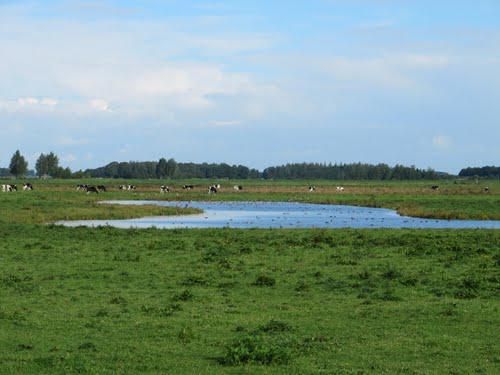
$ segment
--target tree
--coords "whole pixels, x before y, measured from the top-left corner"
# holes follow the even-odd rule
[[[45,175],[49,175],[53,177],[58,177],[58,174],[60,174],[59,160],[57,156],[52,152],[46,155],[42,153],[37,160],[35,167],[38,175],[40,177]]]
[[[17,177],[26,175],[28,164],[23,156],[21,155],[19,150],[17,150],[13,155],[11,159],[9,167],[10,171],[11,174]]]
[[[42,152],[36,162],[35,167],[37,176],[41,177],[45,175],[48,175],[48,167],[46,155],[45,156]]]
[[[168,166],[167,162],[165,158],[161,158],[158,163],[156,167],[156,176],[159,178],[165,178],[167,175],[167,170]]]
[[[166,165],[166,173],[168,177],[173,178],[177,171],[177,162],[172,158],[170,159],[169,159]]]
[[[53,177],[57,175],[59,171],[59,160],[57,156],[52,152],[50,152],[50,153],[46,155],[48,170],[48,174]]]

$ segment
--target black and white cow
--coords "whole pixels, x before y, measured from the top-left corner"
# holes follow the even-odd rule
[[[98,185],[97,188],[98,191],[102,192],[106,192],[107,190],[105,186],[103,185]]]
[[[485,193],[489,193],[489,187],[484,187],[484,191]]]
[[[161,185],[160,188],[160,193],[166,193],[170,192],[170,190],[169,186],[163,185]]]
[[[23,186],[23,191],[32,191],[33,189],[33,185],[30,183],[24,183]]]
[[[242,185],[234,185],[233,188],[234,190],[239,191],[243,190],[243,189]]]
[[[183,185],[183,187],[181,187],[185,190],[190,190],[194,189],[194,185]]]
[[[345,190],[343,186],[336,186],[336,191],[341,192]]]
[[[88,186],[87,184],[78,184],[77,186],[76,184],[76,189],[77,191],[81,190],[86,191]]]
[[[316,189],[316,187],[314,186],[309,186],[308,191],[310,192],[314,192]]]
[[[211,185],[208,189],[208,193],[210,194],[214,193],[215,194],[217,193],[217,189],[216,185]]]
[[[12,184],[3,184],[2,187],[2,192],[8,192],[17,191],[17,186]]]
[[[95,186],[88,186],[86,190],[87,194],[94,193],[98,194],[99,193],[99,189]]]
[[[132,190],[136,190],[136,186],[134,185],[120,185],[119,188],[119,190],[128,190],[128,191]]]
[[[431,188],[433,190],[438,190],[439,188],[439,186],[437,185],[432,185]]]

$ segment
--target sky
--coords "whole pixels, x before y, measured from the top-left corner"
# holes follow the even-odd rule
[[[62,166],[75,170],[98,167],[113,161],[145,161],[172,158],[180,162],[223,162],[259,168],[293,162],[349,163],[354,162],[401,164],[455,173],[465,166],[500,165],[500,0],[273,0],[196,1],[192,0],[92,1],[78,0],[0,1],[0,166],[7,166],[13,153],[19,149],[33,167],[39,153],[56,152]]]

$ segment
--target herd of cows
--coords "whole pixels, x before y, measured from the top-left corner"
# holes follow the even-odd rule
[[[101,192],[106,192],[108,189],[103,185],[99,185],[79,184],[75,186],[77,191],[83,191],[88,194],[93,193],[98,194]],[[18,190],[17,186],[12,184],[3,184],[2,187],[2,192],[12,192]],[[126,191],[135,191],[138,187],[135,185],[119,185],[117,190]],[[216,194],[221,188],[221,184],[216,184],[208,186],[208,194]],[[174,189],[166,185],[160,185],[160,193],[169,193]],[[29,190],[33,190],[33,185],[30,183],[26,183],[22,186],[24,191]],[[195,188],[195,185],[183,185],[182,188],[184,190],[191,190]],[[232,190],[238,191],[242,191],[244,186],[240,185],[234,185]],[[314,186],[309,186],[309,192],[314,192],[317,188]],[[337,191],[342,191],[345,189],[342,187],[337,187]]]
[[[102,185],[97,185],[80,184],[76,185],[76,191],[84,191],[88,194],[93,193],[97,194],[101,192],[106,192],[107,190],[106,186]],[[17,185],[13,184],[2,184],[1,187],[2,192],[11,192],[18,191]],[[213,184],[208,187],[208,194],[216,194],[221,188],[221,184]],[[118,189],[122,191],[135,191],[138,187],[135,185],[119,185]],[[166,185],[161,185],[159,189],[160,193],[168,193],[173,191],[173,188]],[[30,183],[24,183],[22,189],[24,191],[29,191],[33,190],[33,185]],[[183,185],[182,190],[191,190],[195,188],[195,185]],[[243,185],[234,185],[232,190],[239,191],[243,191]],[[316,187],[312,185],[308,187],[308,192],[316,192]],[[342,192],[346,189],[342,186],[336,186],[336,192]],[[439,190],[439,185],[432,185],[430,188],[435,191]],[[487,193],[489,192],[489,187],[484,187],[483,191]]]
[[[18,190],[17,185],[13,184],[2,184],[2,192],[11,192],[16,191]],[[24,191],[29,190],[33,190],[33,185],[30,183],[24,183],[23,186],[22,190]]]

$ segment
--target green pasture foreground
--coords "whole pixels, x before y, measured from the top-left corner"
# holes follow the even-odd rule
[[[500,372],[500,299],[500,231],[480,230],[137,230],[65,228],[48,225],[10,224],[4,222],[0,228],[0,374],[138,373],[191,374],[247,373],[282,374],[392,373],[409,374],[496,374]]]

